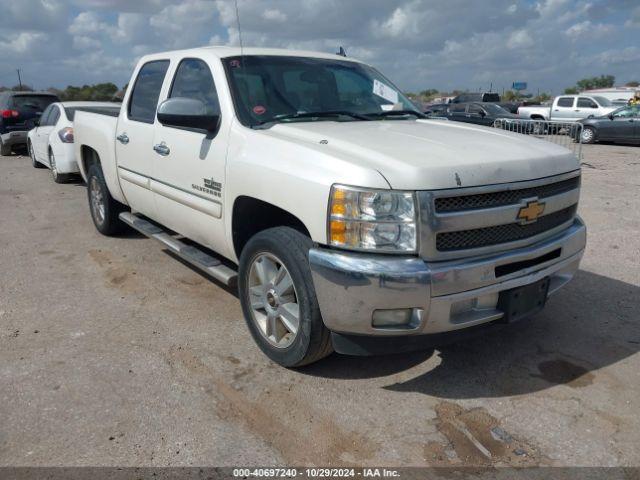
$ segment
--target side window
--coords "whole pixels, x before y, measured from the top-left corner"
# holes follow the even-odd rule
[[[154,123],[158,100],[160,93],[169,64],[169,60],[161,60],[147,63],[141,68],[136,79],[128,106],[128,115],[129,119],[152,124]]]
[[[579,97],[578,100],[577,107],[580,108],[598,108],[598,105],[592,100],[588,98]]]
[[[557,106],[559,107],[563,107],[567,108],[568,107],[572,107],[574,102],[574,98],[572,97],[562,97],[558,99]]]
[[[203,61],[199,59],[186,59],[181,61],[175,75],[169,96],[169,98],[179,97],[200,100],[205,104],[207,113],[220,115],[220,109],[218,97],[214,82],[209,66]]]
[[[449,107],[449,112],[454,113],[464,113],[466,109],[466,105],[464,104],[451,104],[453,105]]]
[[[469,109],[468,111],[469,113],[478,114],[484,113],[482,109],[478,105],[472,104],[473,105],[469,105]]]
[[[57,123],[59,119],[60,115],[60,111],[58,107],[57,106],[53,106],[50,114],[47,120],[46,125],[49,126],[55,126]]]
[[[53,107],[53,105],[51,105],[45,109],[40,118],[40,126],[46,126],[47,124],[48,117],[49,117],[52,111]]]

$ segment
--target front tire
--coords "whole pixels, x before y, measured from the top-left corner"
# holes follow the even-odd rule
[[[324,326],[314,289],[309,266],[308,253],[313,244],[310,238],[289,227],[277,227],[260,232],[250,239],[241,254],[239,269],[239,293],[244,316],[251,334],[262,351],[273,361],[285,367],[297,367],[315,362],[333,352],[329,330]]]
[[[594,129],[590,127],[583,127],[583,129],[580,136],[581,138],[581,143],[586,144],[591,144],[595,143],[596,139],[596,134]]]
[[[98,231],[104,235],[108,236],[112,236],[122,232],[126,225],[119,218],[119,214],[126,209],[126,206],[118,202],[111,196],[103,176],[103,173],[99,164],[93,163],[88,171],[87,180],[87,189],[90,211],[95,226]]]

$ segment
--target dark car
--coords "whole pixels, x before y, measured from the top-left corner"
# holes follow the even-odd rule
[[[499,94],[494,92],[483,92],[485,93],[477,92],[478,93],[471,92],[469,93],[462,93],[452,99],[450,103],[492,103],[500,106],[511,113],[515,114],[520,104],[519,102],[502,102]]]
[[[598,141],[608,141],[622,143],[640,143],[640,105],[622,107],[612,112],[605,116],[584,119],[579,121],[583,126],[581,137],[582,143],[594,143]]]
[[[23,92],[9,91],[0,93],[0,155],[9,155],[13,146],[27,143],[27,132],[34,127],[34,122],[40,117],[42,113],[51,103],[59,101],[58,97],[53,94],[45,92]]]
[[[432,117],[442,117],[446,116],[447,110],[451,104],[445,103],[439,103],[437,104],[433,104],[425,106],[424,112],[427,116]]]
[[[451,103],[459,103],[482,102],[486,102],[497,103],[501,101],[499,93],[489,92],[483,92],[485,93],[477,92],[469,92],[467,93],[462,93],[458,95],[451,100]]]
[[[484,103],[474,102],[472,103],[463,103],[449,104],[447,111],[440,116],[444,116],[450,120],[488,126],[494,126],[497,119],[507,119],[507,124],[509,121],[522,120],[518,116],[511,113],[498,105],[494,103]]]

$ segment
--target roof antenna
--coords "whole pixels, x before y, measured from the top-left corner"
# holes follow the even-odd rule
[[[339,52],[338,50],[337,55],[345,57],[347,57],[345,49],[342,47],[344,46],[340,46],[339,48]]]
[[[241,27],[239,14],[238,5],[238,0],[235,0],[235,6],[237,23],[238,31],[240,46],[240,53],[242,59],[243,57],[243,45]]]

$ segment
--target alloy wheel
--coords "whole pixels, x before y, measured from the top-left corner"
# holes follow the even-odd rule
[[[291,275],[280,259],[271,253],[263,252],[257,254],[253,259],[250,266],[248,282],[249,300],[252,319],[262,336],[273,346],[277,348],[286,348],[293,343],[300,329],[300,310],[297,293]]]
[[[584,128],[581,135],[582,137],[582,142],[584,143],[588,143],[592,141],[594,136],[594,131],[589,128]]]
[[[104,196],[101,188],[96,177],[95,176],[90,179],[89,187],[90,195],[90,204],[93,215],[95,219],[98,224],[103,224],[106,216],[105,205],[104,200]]]

